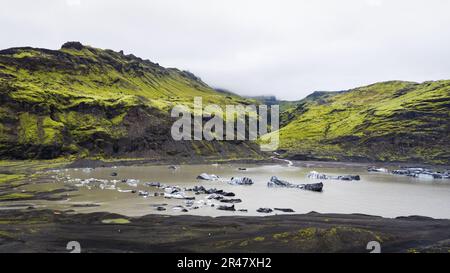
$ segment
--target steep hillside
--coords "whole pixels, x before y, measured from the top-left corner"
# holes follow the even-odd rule
[[[318,92],[297,103],[295,107],[288,107],[282,115],[282,120],[286,125],[279,130],[280,135],[281,149],[287,151],[286,156],[299,159],[323,159],[424,162],[450,164],[450,81],[425,82],[421,84],[410,82],[391,81],[371,85],[343,92]]]
[[[13,48],[0,51],[0,158],[51,158],[73,154],[79,156],[147,156],[154,157],[170,155],[185,157],[214,155],[231,157],[236,156],[255,155],[254,147],[244,143],[187,141],[175,142],[170,138],[170,127],[173,121],[169,116],[169,112],[173,105],[181,103],[192,105],[194,96],[201,96],[204,103],[228,104],[249,103],[249,101],[236,95],[217,92],[189,72],[171,68],[164,68],[155,63],[118,52],[85,46],[77,42],[68,42],[59,50],[51,50],[26,47],[22,48]]]

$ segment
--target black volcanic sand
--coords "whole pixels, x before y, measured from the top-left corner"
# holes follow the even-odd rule
[[[313,212],[301,215],[279,215],[263,217],[230,217],[178,216],[150,215],[134,218],[108,213],[75,214],[69,211],[64,212],[30,209],[26,210],[13,209],[0,211],[0,252],[68,252],[65,247],[69,241],[79,241],[82,252],[370,252],[366,248],[368,241],[376,241],[381,242],[381,252],[450,252],[450,220],[440,220],[416,216],[392,219],[356,214],[347,215],[341,214],[321,214]]]

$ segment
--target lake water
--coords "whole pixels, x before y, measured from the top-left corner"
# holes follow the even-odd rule
[[[255,212],[260,207],[277,208],[291,208],[297,213],[306,213],[313,211],[324,213],[359,213],[389,217],[419,215],[437,218],[450,218],[450,180],[432,179],[428,180],[382,173],[368,173],[366,166],[343,165],[325,166],[318,164],[307,167],[299,167],[282,165],[256,165],[234,164],[210,165],[182,165],[176,170],[169,169],[168,166],[138,166],[107,168],[97,168],[89,171],[84,169],[68,169],[59,171],[52,183],[29,185],[27,191],[43,187],[57,188],[58,186],[78,184],[73,180],[93,178],[111,180],[134,179],[140,180],[136,188],[121,182],[116,183],[116,189],[101,189],[97,187],[78,187],[78,191],[70,192],[68,200],[39,202],[44,206],[76,210],[81,212],[108,211],[131,216],[137,216],[154,213],[169,214],[189,214],[213,216],[232,215],[264,215],[283,214],[283,212],[275,211],[269,214]],[[242,199],[241,203],[235,204],[236,209],[247,209],[248,212],[234,212],[217,210],[217,205],[227,205],[214,200],[215,207],[207,205],[184,212],[172,208],[178,205],[185,205],[185,200],[168,199],[161,196],[144,198],[135,193],[119,192],[117,187],[123,190],[129,189],[150,191],[150,193],[163,192],[163,189],[145,186],[144,183],[154,181],[176,186],[190,188],[197,185],[207,188],[216,188],[235,193],[236,197],[225,197]],[[267,182],[273,175],[292,183],[309,183],[324,182],[323,192],[314,192],[293,188],[267,188]],[[195,179],[201,173],[216,174],[225,180],[235,177],[249,176],[255,183],[249,186],[231,185],[224,181],[205,181]],[[359,174],[361,181],[316,180],[307,178],[306,175],[313,170],[331,175]],[[192,192],[186,192],[188,196],[196,196],[195,202],[206,201],[207,194],[196,195]],[[99,207],[74,208],[73,204],[97,203]],[[157,211],[155,205],[166,204],[167,211]],[[246,171],[238,170],[238,167],[247,167]],[[111,172],[116,172],[118,176],[112,177]]]

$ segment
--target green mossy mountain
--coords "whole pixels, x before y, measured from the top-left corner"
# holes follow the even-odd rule
[[[437,81],[420,83],[396,81],[378,83],[346,91],[334,92],[315,92],[304,99],[295,103],[290,102],[284,105],[284,111],[281,115],[280,147],[287,157],[298,159],[312,159],[329,160],[410,162],[450,164],[450,80]]]
[[[250,104],[258,100],[266,104],[280,104],[280,150],[287,157],[297,159],[395,161],[450,164],[450,81],[440,81],[419,83],[396,81],[384,82],[341,92],[316,92],[299,101],[278,101],[272,96],[244,98],[226,90],[214,90],[191,73],[173,68],[165,68],[153,62],[119,52],[86,46],[76,42],[67,42],[59,51],[27,47],[0,50],[0,158],[24,159],[41,158],[54,158],[63,156],[140,157],[159,158],[169,156],[180,158],[219,156],[230,158],[261,157],[258,146],[248,142],[236,141],[174,141],[170,136],[170,127],[175,119],[170,117],[170,111],[175,104],[192,105],[194,96],[201,96],[204,103],[227,104]]]
[[[67,155],[117,157],[163,157],[169,155],[188,158],[194,156],[223,155],[229,157],[256,156],[257,150],[251,144],[240,142],[173,141],[170,136],[170,128],[174,120],[170,115],[171,108],[177,104],[192,105],[194,96],[201,96],[204,103],[227,104],[247,104],[251,101],[233,94],[217,92],[191,73],[173,68],[165,68],[153,62],[119,52],[86,46],[78,42],[69,42],[64,44],[60,50],[51,50],[27,47],[7,49],[0,51],[0,158],[28,159],[33,158],[53,158]]]

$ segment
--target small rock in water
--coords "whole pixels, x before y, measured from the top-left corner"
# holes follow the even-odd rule
[[[85,204],[74,204],[70,207],[79,208],[84,208],[97,207],[101,205],[98,204],[87,203]]]
[[[155,208],[157,209],[156,210],[160,211],[164,211],[167,209],[165,207],[159,206]]]
[[[158,207],[164,207],[168,205],[167,203],[161,203],[157,204],[152,204],[149,206],[157,208]]]
[[[226,192],[222,190],[218,190],[214,188],[208,189],[202,186],[195,186],[192,188],[186,189],[186,191],[194,191],[196,195],[201,194],[213,194],[225,196],[230,196],[228,197],[235,196],[236,195],[232,192]]]
[[[109,175],[113,176],[117,176],[119,174],[117,172],[113,172]]]
[[[301,185],[301,189],[313,191],[318,192],[322,192],[323,187],[323,183],[321,182],[319,183],[307,184]]]
[[[216,209],[221,210],[232,211],[236,211],[235,206],[234,208],[234,204],[230,206],[220,206]]]
[[[207,199],[222,200],[224,197],[218,194],[214,194],[216,193],[212,194],[207,197]]]
[[[240,199],[221,199],[220,202],[227,203],[240,203],[243,201]]]
[[[337,178],[338,180],[349,181],[355,180],[358,181],[360,180],[360,176],[358,175],[347,175],[343,176],[338,176]]]
[[[161,185],[161,183],[159,182],[148,182],[144,184],[145,186],[154,187],[160,187]]]
[[[260,208],[256,210],[258,211],[256,212],[263,213],[270,213],[274,211],[270,208]]]
[[[223,192],[222,195],[228,197],[232,197],[236,195],[232,192]]]
[[[296,212],[292,209],[288,208],[274,208],[274,210],[285,212]]]

